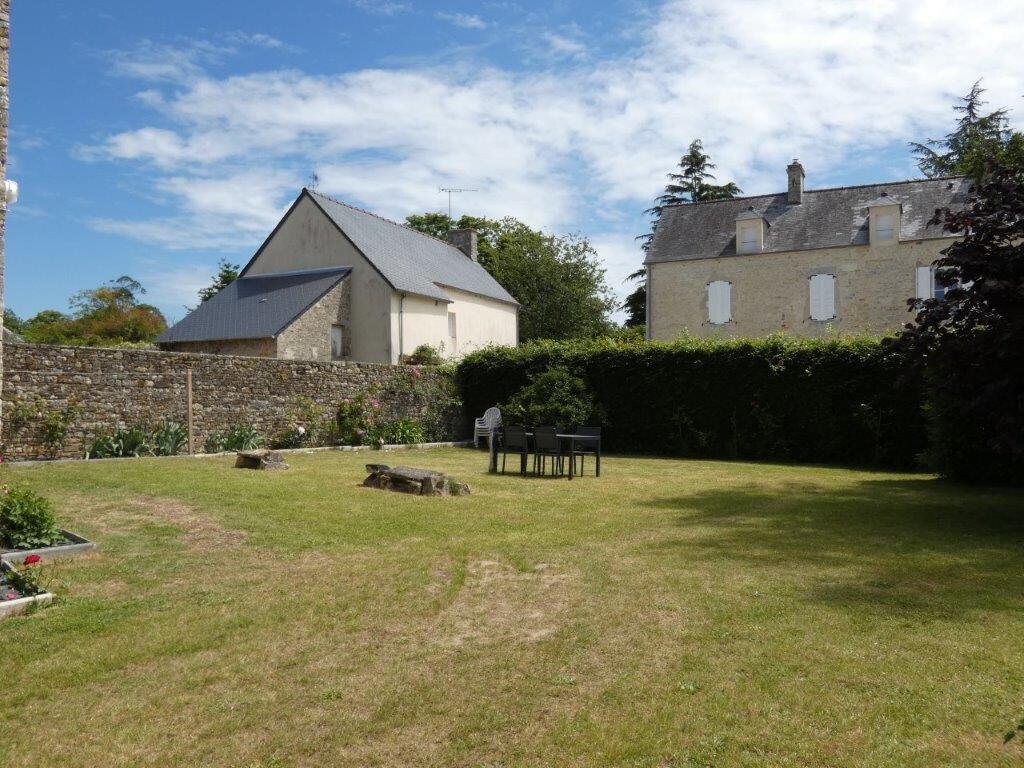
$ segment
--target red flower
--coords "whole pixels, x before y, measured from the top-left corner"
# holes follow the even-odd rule
[[[41,561],[41,557],[37,554],[30,554],[24,559],[23,564],[26,565],[33,565]]]

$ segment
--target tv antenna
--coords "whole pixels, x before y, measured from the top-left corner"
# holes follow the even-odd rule
[[[450,220],[452,217],[452,196],[453,194],[469,192],[476,192],[480,190],[476,189],[460,188],[446,187],[438,187],[439,192],[443,192],[448,194],[448,216]]]

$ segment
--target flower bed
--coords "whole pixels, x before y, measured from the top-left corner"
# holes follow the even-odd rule
[[[44,557],[48,559],[81,554],[91,550],[96,546],[82,537],[57,527],[53,507],[47,499],[28,488],[17,485],[1,484],[0,489],[0,561],[21,562],[30,557]]]
[[[25,612],[31,607],[51,603],[54,595],[48,591],[43,584],[40,571],[42,559],[38,554],[30,554],[25,556],[19,568],[0,560],[0,619]]]
[[[96,544],[78,535],[63,529],[59,529],[63,539],[50,546],[27,549],[8,549],[0,550],[0,561],[11,563],[20,563],[32,555],[37,555],[47,560],[84,555],[96,549]]]

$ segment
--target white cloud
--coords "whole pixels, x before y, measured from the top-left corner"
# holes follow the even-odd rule
[[[437,19],[448,22],[460,28],[483,30],[489,25],[478,15],[461,13],[451,13],[440,11],[434,14]]]
[[[160,179],[156,185],[157,203],[167,207],[168,202],[173,204],[174,215],[142,220],[95,219],[91,223],[96,229],[173,249],[236,249],[245,243],[259,242],[276,224],[287,206],[282,201],[289,195],[294,195],[301,182],[286,172],[274,170],[247,169],[223,176],[173,176]]]
[[[252,47],[296,53],[299,49],[267,34],[232,31],[211,39],[187,39],[174,44],[143,40],[132,50],[106,52],[114,73],[120,76],[155,82],[181,82],[196,78],[208,67],[238,53],[243,48]],[[152,96],[149,90],[139,95],[144,98]]]
[[[565,35],[547,32],[542,36],[552,52],[561,55],[576,57],[586,54],[587,50],[587,46],[580,41],[571,37]]]
[[[199,300],[197,294],[201,289],[210,285],[218,267],[212,263],[177,265],[169,266],[163,263],[153,262],[143,262],[138,280],[148,289],[144,300],[157,306],[169,308],[167,320],[171,322],[181,319],[186,313],[185,308],[198,306]]]
[[[394,0],[348,0],[352,5],[366,12],[382,15],[389,16],[411,11],[412,7],[411,3]]]
[[[637,217],[664,184],[664,176],[693,137],[701,137],[719,166],[719,178],[735,180],[749,194],[784,188],[784,165],[796,155],[806,164],[810,187],[854,157],[869,157],[896,142],[943,132],[952,120],[951,103],[981,76],[993,106],[1019,107],[1024,60],[1010,55],[1024,31],[1018,0],[992,0],[949,24],[940,0],[881,0],[857,5],[791,0],[768,4],[755,0],[673,0],[662,5],[644,38],[631,45],[630,53],[604,62],[587,56],[575,33],[563,35],[575,66],[536,73],[472,67],[366,69],[330,77],[280,70],[219,78],[204,72],[204,52],[132,60],[135,72],[156,84],[143,98],[159,115],[151,124],[110,136],[87,156],[152,167],[155,188],[173,214],[144,221],[102,220],[96,226],[176,248],[259,243],[313,166],[321,172],[321,189],[398,219],[415,210],[442,208],[439,184],[480,188],[456,201],[468,211],[519,216],[533,225],[561,229],[589,228],[609,260],[609,280],[615,285],[641,257],[632,243]],[[177,77],[173,90],[160,84]],[[378,10],[393,4],[369,3]]]

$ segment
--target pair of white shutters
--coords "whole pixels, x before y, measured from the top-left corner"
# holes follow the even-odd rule
[[[916,296],[920,299],[929,299],[934,297],[934,269],[930,266],[918,266],[916,272]]]
[[[831,274],[814,274],[809,281],[810,303],[810,316],[812,320],[821,321],[833,320],[836,316],[836,276]]]
[[[731,321],[731,283],[724,281],[713,281],[708,284],[708,314],[709,322],[716,325],[725,324]]]

